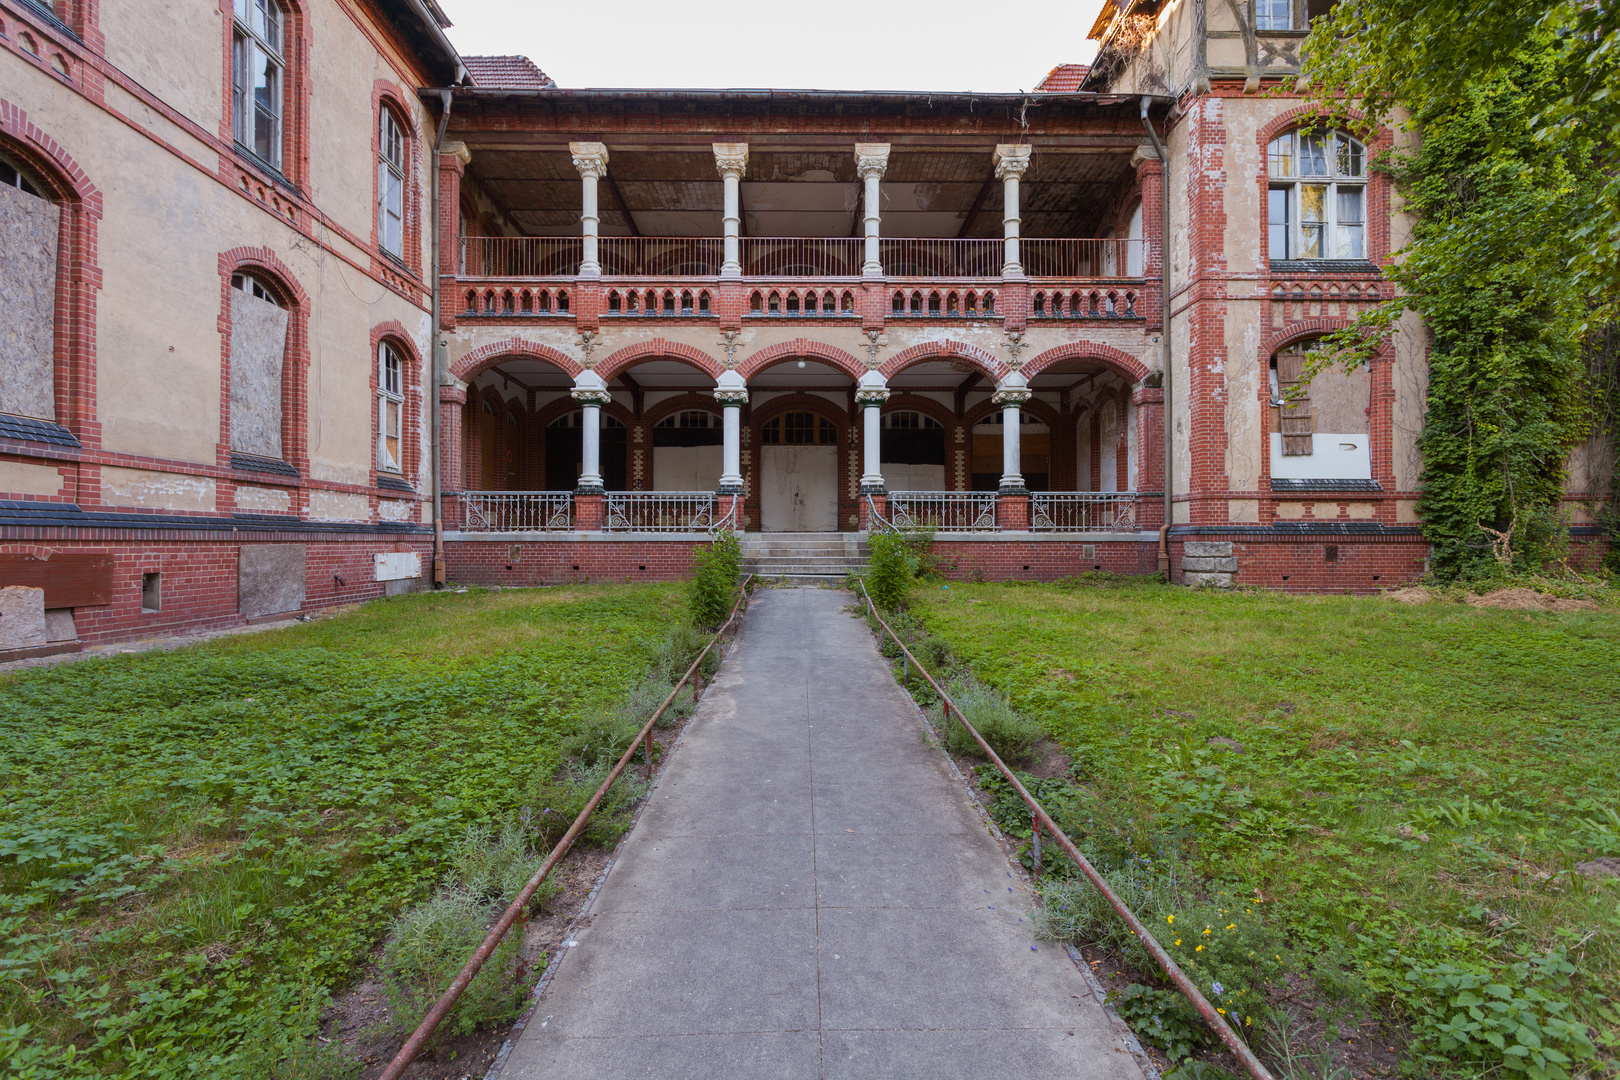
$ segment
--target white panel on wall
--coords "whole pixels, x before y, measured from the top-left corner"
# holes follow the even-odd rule
[[[1284,456],[1282,452],[1282,434],[1274,432],[1270,434],[1270,465],[1272,479],[1371,479],[1369,436],[1365,434],[1340,434],[1317,432],[1312,435],[1313,454],[1308,455]]]
[[[375,581],[391,581],[420,578],[421,574],[421,557],[415,552],[396,552],[375,554]]]

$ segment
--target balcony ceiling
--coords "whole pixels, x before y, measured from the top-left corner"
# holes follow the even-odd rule
[[[607,236],[714,237],[722,234],[723,190],[710,149],[615,147],[610,141],[608,178],[599,185],[600,232]],[[896,145],[881,187],[884,236],[997,238],[1002,234],[1003,186],[993,175],[992,148],[909,150]],[[848,237],[861,235],[862,186],[856,174],[852,149],[752,149],[747,174],[740,187],[744,236]],[[1021,183],[1022,234],[1027,237],[1079,237],[1103,235],[1134,182],[1128,150],[1044,150],[1037,145],[1032,165]],[[577,236],[582,206],[582,185],[565,146],[513,150],[475,147],[468,173],[514,228],[533,236]]]

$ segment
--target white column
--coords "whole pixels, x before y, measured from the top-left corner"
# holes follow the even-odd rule
[[[884,494],[887,488],[881,470],[881,410],[890,393],[881,375],[875,371],[867,371],[857,385],[856,400],[863,413],[863,472],[860,483],[861,494]]]
[[[1023,277],[1019,247],[1020,212],[1019,207],[1019,180],[1030,164],[1031,147],[1027,145],[1007,145],[997,145],[994,156],[995,176],[1004,182],[1004,256],[1003,277]]]
[[[718,490],[720,494],[741,495],[745,489],[740,470],[740,412],[748,397],[743,377],[734,370],[728,370],[720,376],[714,395],[722,407],[723,423],[723,471],[719,481]]]
[[[879,251],[881,205],[880,182],[886,170],[890,149],[890,144],[857,143],[855,147],[857,173],[864,183],[865,256],[862,271],[864,277],[882,277],[884,273]]]
[[[604,491],[600,460],[600,408],[610,402],[611,398],[604,381],[593,371],[586,371],[577,377],[571,395],[582,407],[581,431],[582,437],[582,470],[575,492],[582,495],[601,495]]]
[[[569,143],[574,165],[582,177],[582,216],[583,252],[579,275],[593,277],[601,275],[601,267],[598,255],[599,214],[597,192],[598,180],[607,173],[608,151],[604,144],[593,142]]]
[[[714,143],[713,148],[717,169],[723,181],[724,199],[724,260],[721,270],[721,277],[734,278],[741,276],[740,252],[740,202],[739,189],[740,181],[745,174],[748,158],[748,145],[740,143]]]
[[[1021,472],[1021,407],[1031,396],[1024,378],[1016,372],[1002,380],[991,400],[1002,407],[1003,431],[1003,474],[998,488],[1002,494],[1021,494],[1026,490]]]

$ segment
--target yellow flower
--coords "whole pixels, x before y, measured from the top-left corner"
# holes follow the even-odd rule
[[[1252,1026],[1252,1017],[1246,1016],[1245,1019],[1245,1024],[1248,1026]]]
[[[1231,930],[1235,928],[1235,923],[1227,925],[1226,930]]]
[[[1174,944],[1178,947],[1181,943],[1181,939],[1177,938]]]
[[[1174,921],[1174,917],[1173,914],[1167,916],[1167,924],[1173,925]]]
[[[1205,947],[1201,944],[1196,947],[1195,952],[1202,952]]]
[[[1211,932],[1211,929],[1206,927],[1206,929],[1202,932],[1204,936],[1208,936]]]
[[[1221,1015],[1226,1015],[1226,1011],[1222,1008],[1218,1008],[1217,1010]]]

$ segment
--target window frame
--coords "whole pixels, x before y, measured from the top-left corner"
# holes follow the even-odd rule
[[[1325,127],[1300,127],[1278,133],[1267,140],[1265,152],[1267,260],[1272,261],[1328,262],[1333,261],[1370,261],[1369,205],[1371,184],[1366,144],[1344,131]],[[1316,219],[1306,221],[1306,189],[1320,190],[1320,201]],[[1308,254],[1310,233],[1318,234],[1316,254]],[[1313,138],[1320,140],[1314,152],[1308,152],[1304,141]],[[1345,216],[1346,209],[1353,207],[1354,217]]]
[[[377,124],[377,166],[375,195],[376,211],[376,239],[378,250],[404,265],[409,240],[406,216],[408,179],[410,175],[412,129],[386,100],[379,100]],[[390,206],[386,200],[391,193],[397,198],[397,206]],[[390,246],[391,236],[398,246]]]
[[[1296,0],[1251,0],[1251,12],[1254,22],[1254,27],[1257,32],[1288,32],[1296,29]],[[1285,13],[1283,17],[1285,25],[1277,25],[1271,21],[1277,18],[1276,12],[1279,7],[1284,9]],[[1270,8],[1269,12],[1262,14],[1263,8]]]
[[[404,476],[405,468],[405,453],[406,401],[405,390],[407,363],[405,352],[387,338],[382,338],[377,347],[376,390],[376,421],[377,442],[376,467],[379,473]],[[388,445],[390,437],[389,422],[390,414],[394,421],[392,435],[394,450],[390,460]],[[394,362],[394,385],[389,385],[389,359]]]
[[[290,89],[293,83],[288,45],[293,21],[293,12],[278,0],[232,0],[232,17],[229,34],[229,115],[227,119],[235,145],[279,175],[286,175]],[[266,62],[273,68],[275,87],[267,96],[274,109],[269,115],[270,127],[264,146],[268,153],[261,151],[257,133],[261,104],[248,84],[252,81],[249,71],[257,68],[256,60]],[[255,15],[265,15],[263,28],[256,25]]]

